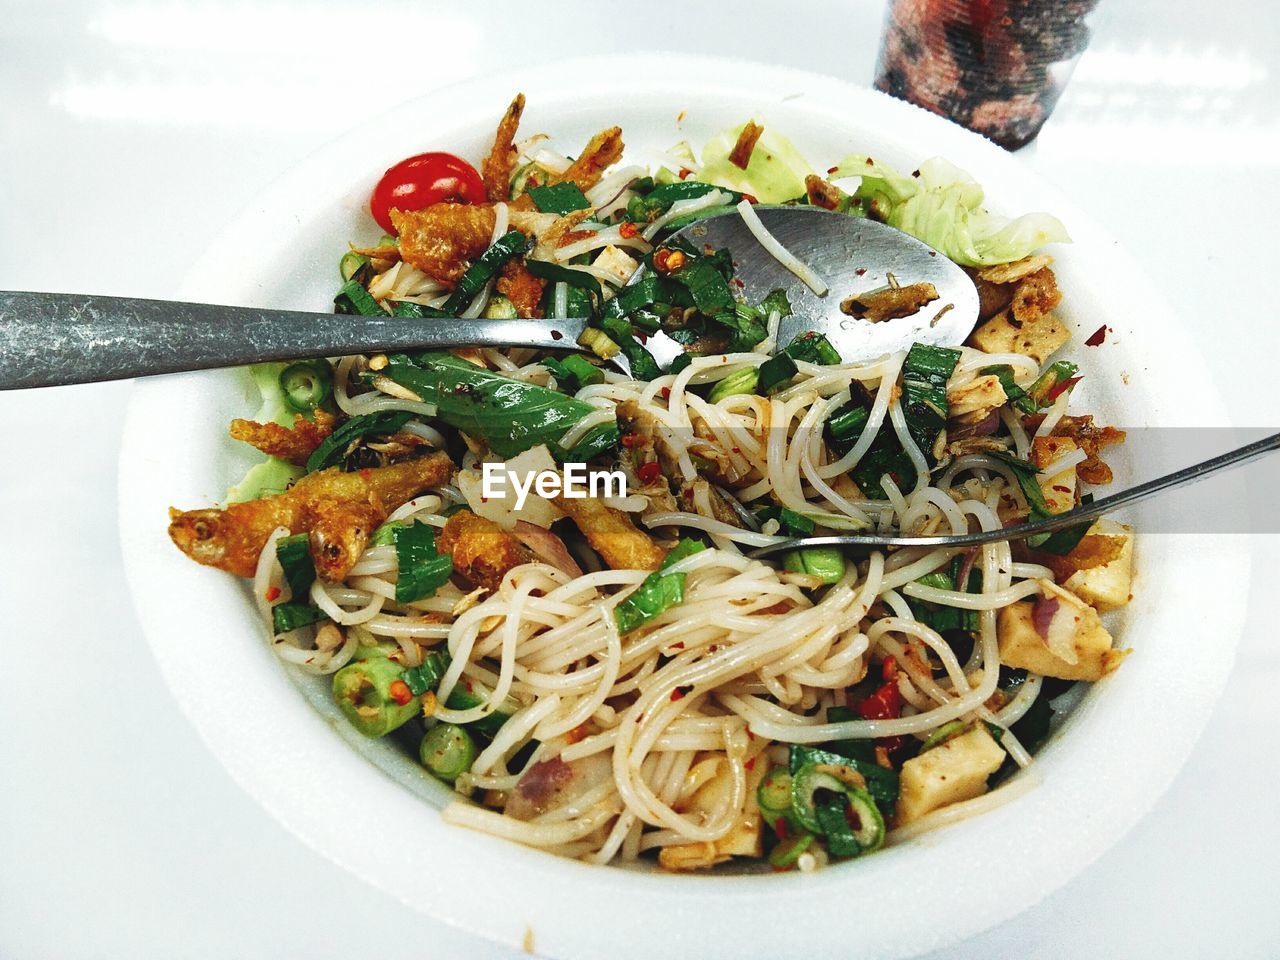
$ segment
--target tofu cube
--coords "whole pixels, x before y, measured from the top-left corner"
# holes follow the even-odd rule
[[[1037,478],[1050,513],[1057,514],[1071,509],[1075,506],[1077,483],[1076,468],[1074,466],[1050,475],[1042,474]],[[1067,437],[1046,436],[1034,438],[1031,450],[1031,460],[1038,468],[1045,469],[1078,449],[1077,442]]]
[[[731,827],[725,835],[714,841],[675,845],[662,848],[659,853],[660,866],[669,870],[685,870],[704,869],[738,856],[758,858],[763,856],[762,817],[756,802],[756,794],[759,783],[768,767],[764,757],[760,757],[747,774],[747,803],[743,814]],[[720,771],[689,798],[683,812],[706,814],[708,818],[717,818],[732,799],[733,781],[727,765],[722,765]]]
[[[980,420],[991,411],[1004,405],[1007,401],[1007,396],[998,377],[994,373],[977,377],[962,386],[948,391],[948,417],[973,421]]]
[[[897,807],[898,824],[903,825],[945,806],[979,796],[987,790],[987,778],[1001,766],[1006,755],[983,724],[977,724],[974,728],[905,762],[900,773],[900,791]]]
[[[997,630],[1001,662],[1008,666],[1062,679],[1096,681],[1115,669],[1128,651],[1112,649],[1112,637],[1102,624],[1097,611],[1078,597],[1047,580],[1040,580],[1045,597],[1035,603],[1019,602],[999,610]],[[1036,627],[1035,618],[1036,604],[1056,602],[1043,636]]]
[[[1123,538],[1124,544],[1118,557],[1104,564],[1075,572],[1062,584],[1065,588],[1091,605],[1099,612],[1106,612],[1125,606],[1131,597],[1134,544],[1134,532],[1131,527],[1108,519],[1101,519],[1090,528],[1089,535]]]
[[[1013,318],[1010,311],[1006,308],[974,330],[969,339],[968,344],[987,353],[1017,353],[1034,358],[1038,363],[1042,363],[1070,340],[1070,334],[1053,313],[1045,313],[1025,322],[1020,322]]]

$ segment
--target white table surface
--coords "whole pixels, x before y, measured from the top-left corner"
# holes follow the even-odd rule
[[[765,3],[650,2],[620,22],[604,3],[305,3],[295,0],[217,4],[187,0],[38,3],[3,0],[0,16],[0,287],[165,296],[219,228],[254,194],[310,151],[365,116],[443,84],[490,69],[578,53],[654,48],[732,52],[868,82],[882,13],[878,1]],[[500,957],[507,953],[420,916],[360,883],[292,838],[235,786],[179,714],[142,641],[122,574],[115,515],[116,457],[128,383],[0,396],[0,645],[0,958],[196,957]],[[1205,325],[1210,371],[1188,373],[1189,390],[1206,374],[1217,382],[1237,423],[1274,426],[1280,419],[1271,360],[1280,348],[1273,298],[1253,295],[1275,277],[1275,226],[1280,210],[1280,15],[1271,0],[1102,0],[1094,42],[1054,119],[1024,157],[1121,238],[1185,313]],[[1259,957],[1280,955],[1280,818],[1276,814],[1279,662],[1272,600],[1280,567],[1280,538],[1259,536],[1249,623],[1228,692],[1183,773],[1141,826],[1076,880],[1025,914],[946,953],[949,957]]]

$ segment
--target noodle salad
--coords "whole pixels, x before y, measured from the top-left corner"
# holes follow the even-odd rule
[[[234,419],[230,435],[267,453],[217,509],[171,510],[170,537],[191,558],[248,579],[276,654],[302,671],[330,676],[336,704],[362,735],[392,738],[456,793],[445,820],[596,864],[650,857],[667,870],[698,870],[740,858],[803,871],[857,856],[996,806],[1030,783],[1032,758],[1083,682],[1099,681],[1124,659],[1100,617],[1130,600],[1134,531],[1107,519],[1043,537],[964,550],[915,547],[857,555],[834,548],[793,549],[776,563],[748,558],[750,550],[796,536],[860,530],[925,535],[999,529],[1071,509],[1112,476],[1100,453],[1124,435],[1068,408],[1080,371],[1058,355],[1071,335],[1053,311],[1061,299],[1045,244],[1067,239],[1061,224],[1044,213],[1006,220],[984,210],[982,188],[940,158],[905,176],[865,155],[848,157],[820,177],[779,134],[751,121],[712,139],[699,154],[679,143],[655,167],[623,166],[621,130],[602,130],[571,160],[541,135],[518,139],[524,96],[510,106],[479,169],[448,153],[425,153],[392,167],[374,191],[370,210],[387,235],[342,255],[336,312],[397,317],[590,318],[585,355],[521,348],[356,356],[253,367],[264,405],[252,419]],[[883,221],[924,241],[966,269],[980,293],[980,317],[966,344],[848,361],[818,332],[777,343],[778,322],[792,311],[783,289],[751,304],[737,296],[732,251],[697,247],[671,234],[702,216],[754,216],[753,203],[807,204]],[[865,323],[915,312],[923,292],[894,283],[853,303]],[[571,475],[566,463],[623,475],[626,487],[588,498],[531,479]],[[684,349],[663,368],[645,344],[660,334]],[[791,266],[806,284],[822,283],[803,263]],[[487,481],[498,472],[513,482],[495,493]],[[606,361],[625,355],[629,377]]]

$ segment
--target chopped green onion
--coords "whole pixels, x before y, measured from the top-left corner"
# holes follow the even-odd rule
[[[622,599],[614,609],[614,617],[620,634],[627,634],[649,622],[668,609],[683,602],[686,574],[653,572],[631,593]]]
[[[1006,364],[984,367],[978,371],[980,375],[995,375],[998,379],[1005,394],[1012,406],[1019,411],[1026,414],[1036,413],[1040,408],[1039,404],[1026,393],[1016,382],[1013,368]]]
[[[807,574],[818,577],[823,584],[833,584],[839,582],[845,574],[845,561],[843,553],[838,547],[810,547],[788,552],[784,557],[784,569],[791,572]]]
[[[369,262],[369,257],[349,250],[341,258],[339,262],[339,271],[343,282],[351,281],[359,270]]]
[[[714,404],[728,397],[736,395],[752,394],[756,392],[759,374],[756,368],[749,367],[733,373],[717,382],[711,390],[707,398],[709,402]]]
[[[384,311],[377,301],[362,284],[355,280],[348,280],[341,288],[334,300],[335,312],[342,314],[355,314],[367,316],[374,316],[385,315]]]
[[[669,275],[672,280],[686,287],[694,304],[703,315],[714,317],[735,307],[735,300],[724,275],[712,259],[706,256],[686,256],[685,264]]]
[[[353,418],[343,423],[318,446],[308,459],[305,470],[309,473],[335,465],[341,461],[347,448],[354,439],[370,434],[391,434],[399,430],[414,415],[410,412],[393,410],[374,413]]]
[[[783,869],[794,865],[800,857],[813,843],[815,839],[813,834],[805,832],[794,835],[783,840],[769,853],[768,860],[769,864],[776,869]]]
[[[855,402],[851,401],[836,410],[827,422],[827,429],[833,441],[844,447],[853,447],[869,420],[869,409]]]
[[[353,662],[334,673],[332,684],[333,696],[340,709],[357,730],[367,737],[380,737],[396,729],[418,714],[421,705],[403,680],[401,666],[389,658],[376,657]]]
[[[962,354],[958,350],[917,343],[912,346],[903,365],[903,391],[902,408],[910,434],[927,459],[932,457],[932,450],[940,432],[945,426],[949,410],[945,387]]]
[[[937,728],[925,739],[920,748],[921,753],[939,745],[957,735],[966,729],[968,725],[966,721],[960,720],[953,720]]]
[[[317,608],[305,603],[296,603],[291,602],[277,604],[272,607],[273,633],[278,636],[329,618],[328,615]]]
[[[841,356],[825,335],[814,331],[809,331],[795,336],[783,352],[793,359],[820,365],[839,365],[842,361]]]
[[[518,230],[510,230],[487,248],[476,261],[472,263],[442,307],[444,313],[454,315],[463,310],[480,292],[486,283],[495,276],[504,263],[516,256],[522,254],[528,249],[529,239]]]
[[[456,686],[447,699],[446,705],[449,710],[470,710],[488,703],[492,697],[492,691],[475,681],[470,681],[470,690],[462,685]],[[520,706],[510,696],[506,701],[487,715],[465,725],[489,736],[493,736]]]
[[[292,600],[301,602],[307,595],[316,575],[310,551],[308,534],[300,533],[280,538],[276,541],[276,556],[290,590],[290,596]]]
[[[592,275],[584,271],[543,260],[528,259],[525,264],[527,270],[535,276],[553,283],[565,283],[572,287],[587,291],[594,299],[587,314],[576,314],[589,316],[594,313],[594,305],[603,301],[603,291],[599,281]]]
[[[867,789],[883,812],[892,812],[899,793],[899,778],[896,771],[882,767],[875,761],[874,742],[870,740],[845,740],[829,743],[825,749],[796,745],[791,745],[788,768],[793,775],[806,763],[846,765],[852,768],[862,775],[867,785]],[[843,707],[833,707],[828,710],[827,721],[833,723],[856,719],[853,712]]]
[[[474,740],[463,726],[447,723],[439,723],[427,731],[420,744],[419,753],[421,762],[433,776],[446,783],[454,783],[458,776],[470,769],[477,755],[477,748]]]
[[[792,813],[804,828],[826,837],[829,852],[837,856],[854,856],[877,849],[883,844],[885,831],[884,820],[873,797],[865,790],[850,785],[830,771],[830,765],[810,763],[802,766],[792,776]],[[850,822],[849,813],[855,822]]]
[[[606,317],[601,320],[601,326],[611,341],[617,344],[622,353],[626,356],[633,378],[640,380],[651,380],[660,375],[661,371],[652,355],[634,336],[627,320]]]
[[[779,531],[782,535],[792,537],[806,536],[812,534],[815,528],[815,521],[810,517],[787,508],[772,505],[756,510],[756,516],[762,522],[775,519],[779,524]]]
[[[377,528],[370,538],[369,545],[373,546],[394,545],[396,529],[405,524],[399,521],[388,521]]]
[[[590,350],[601,359],[608,360],[619,354],[621,349],[603,330],[588,326],[579,337],[578,343]]]
[[[939,633],[955,630],[975,630],[979,629],[977,611],[969,610],[927,601],[915,600],[913,608],[917,620]],[[918,578],[917,583],[943,590],[957,590],[952,577],[941,571],[935,571]]]
[[[527,192],[540,212],[553,213],[563,216],[576,210],[590,209],[591,205],[579,187],[572,180],[552,185],[540,185],[528,187]]]
[[[420,696],[428,692],[438,689],[440,682],[450,663],[448,652],[433,651],[425,655],[421,664],[404,670],[401,676],[415,696]]]
[[[391,301],[392,316],[420,319],[448,319],[452,316],[443,310],[410,301]]]
[[[791,809],[792,777],[785,766],[773,766],[766,774],[757,788],[757,801],[767,821],[771,824],[781,817],[787,816]]]
[[[698,540],[690,538],[682,538],[666,555],[660,564],[659,571],[665,571],[679,562],[706,549],[706,545]]]
[[[505,320],[518,318],[517,310],[511,300],[504,295],[495,293],[490,297],[483,314],[486,319],[500,319]]]
[[[394,541],[397,555],[398,571],[395,592],[397,602],[408,603],[433,595],[438,588],[447,582],[452,572],[452,560],[449,554],[439,554],[436,548],[434,528],[421,522],[397,527],[394,532]]]
[[[732,195],[732,202],[736,203],[742,198],[740,193],[710,184],[692,180],[684,180],[658,186],[644,195],[633,197],[627,206],[627,218],[633,222],[642,223],[655,221],[676,202],[703,196],[715,190],[721,190]]]
[[[331,396],[333,379],[332,368],[326,360],[308,360],[290,364],[281,371],[279,381],[287,406],[300,413],[310,413]]]
[[[756,392],[763,396],[767,396],[787,385],[797,372],[796,362],[784,352],[776,355],[765,361],[758,369],[758,381],[755,387]]]
[[[1056,388],[1061,384],[1075,376],[1079,368],[1076,364],[1066,361],[1056,361],[1043,371],[1039,377],[1032,383],[1027,392],[1039,409],[1049,406],[1056,397]],[[1055,394],[1052,398],[1049,394]]]

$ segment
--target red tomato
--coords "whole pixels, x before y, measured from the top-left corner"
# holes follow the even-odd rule
[[[452,154],[441,152],[428,152],[405,159],[388,169],[374,189],[370,204],[373,217],[387,233],[396,233],[389,212],[393,208],[404,211],[419,210],[436,203],[448,200],[470,203],[484,203],[488,197],[480,174],[467,162]]]

